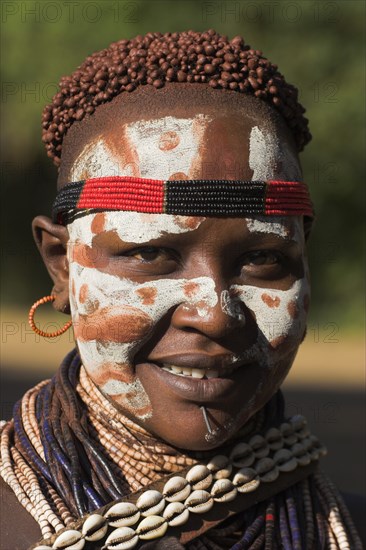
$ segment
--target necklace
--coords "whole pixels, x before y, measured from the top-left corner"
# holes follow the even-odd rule
[[[310,434],[304,419],[296,417],[278,426],[266,427],[265,417],[271,417],[271,406],[254,418],[241,435],[242,441],[233,443],[227,453],[216,456],[185,454],[154,438],[146,431],[121,415],[90,381],[75,351],[69,354],[51,382],[43,382],[27,393],[14,409],[14,419],[3,427],[1,438],[1,475],[12,488],[21,503],[40,525],[44,541],[38,548],[132,548],[144,541],[165,535],[167,530],[185,524],[192,516],[208,513],[213,508],[235,500],[243,494],[259,491],[260,486],[274,484],[286,472],[300,469],[317,460],[325,451],[316,438]],[[301,539],[306,539],[306,549],[314,540],[335,541],[335,548],[360,548],[356,532],[337,491],[324,477],[317,473],[283,492],[256,506],[212,529],[187,545],[190,550],[212,548],[248,548],[278,538],[289,543],[283,548],[300,548]],[[160,480],[161,491],[142,488]],[[304,514],[297,509],[300,501]],[[137,492],[136,498],[131,500],[131,493]],[[171,479],[163,480],[168,473]]]

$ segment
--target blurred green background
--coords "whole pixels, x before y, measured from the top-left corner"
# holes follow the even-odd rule
[[[316,207],[317,219],[309,245],[313,293],[308,335],[285,386],[289,413],[305,413],[314,431],[328,444],[330,452],[325,464],[327,470],[342,488],[362,492],[365,484],[364,399],[364,265],[365,135],[364,131],[365,111],[365,3],[361,0],[301,0],[247,0],[243,1],[141,0],[2,0],[2,59],[1,245],[2,365],[0,372],[2,400],[1,417],[10,417],[13,402],[31,385],[53,372],[66,351],[74,345],[71,332],[59,339],[46,341],[32,334],[25,321],[30,304],[50,291],[52,285],[31,238],[30,222],[37,213],[49,214],[56,188],[56,170],[42,148],[40,119],[43,106],[51,100],[61,76],[70,73],[91,53],[121,38],[127,38],[150,31],[171,32],[190,29],[201,30],[212,28],[231,37],[240,34],[252,46],[263,50],[290,82],[299,88],[301,101],[307,109],[313,140],[302,155],[304,175]],[[64,316],[57,317],[50,307],[37,314],[43,328],[53,330],[51,323],[65,321]]]
[[[40,119],[43,106],[51,100],[60,77],[73,71],[87,55],[116,40],[152,31],[204,30],[211,27],[230,37],[241,34],[250,45],[261,49],[298,88],[312,126],[313,140],[302,155],[305,179],[310,186],[318,217],[310,243],[313,295],[310,325],[326,339],[330,324],[338,332],[363,331],[364,309],[361,305],[363,290],[363,216],[365,169],[363,159],[365,147],[363,127],[365,94],[364,33],[365,5],[363,1],[289,1],[285,0],[203,1],[78,0],[8,1],[2,3],[2,123],[1,202],[2,304],[25,306],[51,289],[47,273],[39,260],[30,232],[31,218],[38,213],[49,213],[55,191],[56,170],[45,154],[40,136]]]

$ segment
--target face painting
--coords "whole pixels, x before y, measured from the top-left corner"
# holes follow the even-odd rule
[[[115,211],[86,214],[69,224],[70,302],[77,343],[84,366],[94,382],[123,412],[163,439],[181,448],[204,449],[218,446],[231,437],[276,391],[288,372],[304,334],[309,295],[302,221],[300,216],[278,217],[217,218]],[[236,131],[236,149],[231,148],[233,117],[216,119],[211,112],[185,119],[172,116],[124,125],[108,136],[87,143],[71,169],[73,179],[104,174],[117,166],[119,175],[131,175],[131,166],[136,177],[171,179],[184,179],[197,177],[197,165],[203,177],[212,178],[212,151],[206,144],[218,139],[225,161],[221,165],[221,179],[225,178],[225,171],[244,164],[243,179],[251,179],[258,164],[258,152],[261,147],[265,170],[275,179],[300,177],[296,157],[289,162],[279,155],[273,161],[273,142],[281,139],[263,125],[248,119]],[[209,435],[200,408],[206,407],[213,429]],[[91,150],[94,158],[102,146],[104,153],[91,163]],[[98,165],[98,174],[89,167]],[[253,127],[257,142],[253,147]],[[228,142],[222,139],[227,129]],[[156,148],[160,155],[151,154]]]
[[[103,214],[93,214],[75,221],[69,228],[70,239],[69,250],[71,293],[71,304],[75,326],[75,334],[83,361],[93,379],[100,389],[131,408],[131,412],[142,419],[152,414],[149,400],[139,380],[134,377],[133,362],[137,352],[157,324],[171,309],[188,300],[196,308],[198,315],[203,316],[217,303],[213,280],[207,277],[199,277],[195,279],[159,279],[141,283],[120,276],[118,266],[113,268],[113,260],[94,253],[99,247],[93,248],[93,239],[104,233],[112,237],[120,248],[127,243],[139,244],[144,236],[149,242],[148,235],[155,239],[163,233],[178,234],[200,225],[200,220],[169,216],[119,212],[110,212]]]

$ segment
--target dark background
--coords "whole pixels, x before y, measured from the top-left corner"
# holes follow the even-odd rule
[[[313,292],[307,344],[313,376],[309,378],[305,365],[289,385],[289,401],[311,417],[312,427],[333,450],[330,470],[341,484],[364,490],[364,385],[363,356],[357,350],[362,349],[364,329],[364,235],[365,143],[365,100],[364,27],[365,5],[362,0],[315,1],[261,0],[230,1],[48,0],[3,1],[1,5],[2,36],[1,137],[1,263],[2,413],[8,417],[14,399],[29,385],[53,371],[60,357],[56,346],[36,347],[24,325],[30,304],[50,291],[51,283],[33,243],[30,230],[31,218],[40,213],[48,214],[55,194],[56,170],[42,148],[40,120],[42,109],[56,91],[60,77],[73,71],[87,55],[117,40],[152,31],[204,30],[212,28],[231,37],[240,34],[253,48],[260,48],[299,89],[301,101],[307,109],[313,140],[302,155],[304,175],[316,207],[317,219],[309,246]],[[329,403],[336,403],[337,414],[329,419]],[[49,319],[55,319],[49,309]]]

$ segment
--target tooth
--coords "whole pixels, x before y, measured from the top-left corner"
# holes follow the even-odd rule
[[[176,374],[181,374],[182,372],[182,368],[174,365],[171,365],[171,370]]]
[[[166,366],[162,366],[162,369],[166,371],[171,372],[171,369],[170,368]]]
[[[192,369],[187,367],[183,367],[182,369],[182,373],[187,376],[191,376],[192,374]]]
[[[207,370],[206,373],[206,377],[209,378],[214,378],[218,377],[218,371],[216,370]]]
[[[205,374],[205,370],[202,369],[192,368],[192,377],[201,379],[203,378]]]

